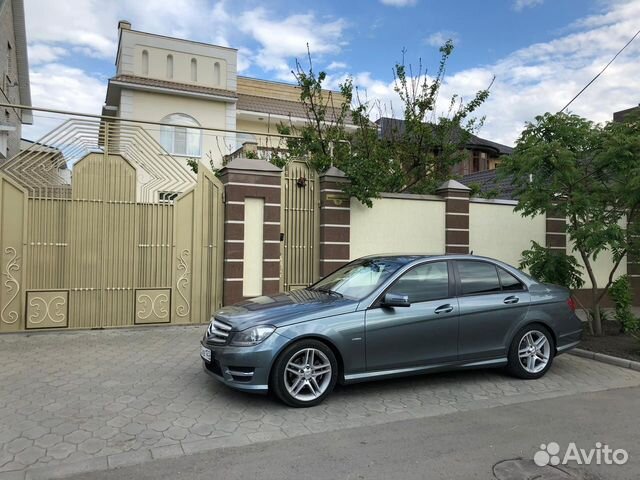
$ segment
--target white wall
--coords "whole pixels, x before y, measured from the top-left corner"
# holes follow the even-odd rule
[[[534,218],[522,217],[520,213],[514,211],[515,204],[501,204],[496,201],[484,203],[472,201],[469,208],[470,212],[469,225],[469,248],[474,254],[495,258],[517,267],[521,258],[521,252],[530,248],[532,240],[544,246],[546,241],[546,220],[544,216],[539,216]]]
[[[352,259],[371,254],[388,253],[428,253],[443,254],[445,249],[445,202],[434,197],[415,195],[403,195],[404,198],[384,198],[373,200],[373,208],[368,208],[355,199],[351,198],[351,243],[350,254]]]

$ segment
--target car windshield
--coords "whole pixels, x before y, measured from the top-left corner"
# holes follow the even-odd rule
[[[309,288],[311,290],[322,291],[327,293],[341,296],[356,300],[360,300],[366,297],[386,281],[389,277],[401,267],[404,263],[390,259],[363,259],[356,262],[351,263],[341,268],[318,282]]]

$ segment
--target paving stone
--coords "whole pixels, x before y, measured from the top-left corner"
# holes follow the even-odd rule
[[[33,440],[28,439],[23,437],[18,438],[13,440],[6,445],[6,450],[12,454],[16,454],[33,445]]]
[[[102,439],[96,438],[91,438],[84,441],[77,446],[79,450],[90,454],[94,454],[98,452],[106,446],[106,441]]]
[[[50,431],[49,429],[41,426],[36,426],[23,432],[22,436],[29,439],[34,440],[41,437],[46,434]]]
[[[126,425],[120,429],[120,431],[131,435],[136,435],[140,433],[146,429],[145,425],[133,422]]]
[[[164,436],[170,438],[174,440],[184,440],[189,432],[186,428],[174,426],[172,426],[163,433]]]
[[[70,456],[74,452],[76,451],[76,445],[71,443],[61,442],[47,449],[47,455],[55,459],[64,459]]]
[[[33,446],[25,449],[19,453],[15,455],[14,460],[23,464],[24,465],[30,465],[34,463],[46,454],[46,450],[39,447]]]
[[[44,448],[48,448],[62,441],[62,436],[56,434],[50,433],[52,434],[47,434],[35,440],[35,445]]]
[[[88,439],[93,435],[89,432],[84,430],[77,430],[64,436],[64,441],[70,443],[79,444]]]

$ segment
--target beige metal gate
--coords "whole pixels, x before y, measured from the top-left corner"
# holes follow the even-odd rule
[[[0,240],[3,279],[0,290],[0,332],[42,328],[100,328],[155,323],[202,323],[221,305],[222,239],[222,184],[202,165],[197,178],[187,167],[171,157],[139,126],[72,119],[0,168]]]
[[[282,286],[285,291],[305,287],[313,283],[319,278],[319,206],[320,198],[318,173],[304,161],[297,160],[289,163],[283,173],[282,204],[282,230],[284,237],[282,244]]]

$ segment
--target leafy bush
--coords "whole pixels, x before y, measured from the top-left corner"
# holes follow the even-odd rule
[[[531,249],[523,251],[521,260],[519,266],[520,269],[526,269],[537,280],[544,283],[551,283],[561,285],[573,290],[581,288],[584,284],[581,272],[582,268],[574,257],[542,246],[533,240]]]
[[[613,282],[609,290],[609,294],[615,304],[615,312],[614,317],[621,325],[623,332],[637,333],[640,329],[640,320],[631,313],[632,297],[630,282],[627,275],[623,275]]]

